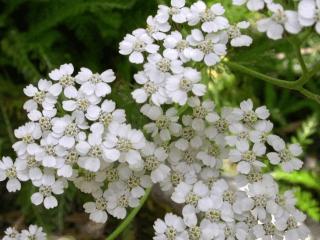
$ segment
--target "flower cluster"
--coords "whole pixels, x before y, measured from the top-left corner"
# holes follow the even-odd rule
[[[134,129],[127,124],[124,110],[117,109],[114,101],[106,99],[111,90],[109,84],[115,80],[115,76],[112,70],[107,70],[100,74],[94,73],[86,68],[81,68],[80,72],[73,76],[74,68],[72,64],[65,64],[49,73],[50,80],[41,79],[36,86],[30,85],[24,89],[24,93],[30,98],[24,105],[30,121],[14,131],[15,135],[18,140],[13,146],[18,157],[13,161],[10,157],[3,157],[0,163],[0,181],[7,179],[7,191],[14,192],[21,189],[21,181],[31,181],[37,190],[31,197],[32,203],[36,205],[42,204],[48,209],[58,206],[56,195],[63,194],[69,182],[73,182],[75,186],[83,192],[92,195],[93,201],[84,204],[85,211],[90,214],[90,219],[99,222],[107,222],[107,212],[117,218],[125,218],[127,207],[136,207],[145,189],[151,186],[151,180],[142,158],[143,150],[147,144],[142,132]]]
[[[296,34],[300,32],[305,27],[309,27],[314,25],[317,33],[320,34],[320,5],[319,1],[315,0],[301,0],[298,5],[298,9],[288,10],[283,7],[280,3],[276,3],[271,0],[233,0],[233,5],[241,5],[246,4],[247,8],[251,11],[258,11],[266,9],[269,14],[269,17],[262,19],[257,22],[257,27],[259,32],[265,32],[270,39],[277,40],[282,38],[285,31],[290,34]]]
[[[20,232],[18,232],[15,228],[11,227],[7,228],[5,232],[5,236],[1,239],[6,240],[31,240],[29,239],[36,240],[47,240],[46,233],[44,233],[42,227],[38,227],[37,225],[30,225],[28,229],[25,229]]]
[[[224,107],[219,111],[215,108],[215,103],[204,97],[206,89],[201,72],[196,67],[216,65],[227,52],[228,44],[234,47],[251,45],[252,40],[249,36],[241,34],[240,30],[250,27],[247,22],[231,24],[224,15],[224,8],[218,2],[209,7],[200,0],[187,7],[184,0],[172,0],[170,7],[160,5],[156,15],[148,17],[146,29],[137,29],[132,34],[128,34],[120,44],[120,54],[128,55],[131,62],[142,65],[142,69],[133,77],[141,87],[133,91],[132,95],[137,103],[143,104],[140,111],[151,121],[144,126],[144,130],[152,139],[152,147],[145,160],[150,169],[153,182],[160,184],[162,190],[168,192],[174,202],[183,205],[182,218],[172,214],[167,214],[164,220],[156,220],[154,240],[195,239],[303,239],[308,236],[308,230],[303,223],[305,215],[295,208],[295,200],[292,192],[280,192],[271,175],[264,173],[266,165],[279,165],[286,173],[302,168],[302,162],[298,157],[303,153],[299,144],[286,144],[282,138],[272,133],[273,125],[268,118],[270,114],[265,106],[254,109],[253,103],[250,99],[242,102],[238,108]],[[247,7],[258,10],[266,6],[282,15],[280,6],[270,1],[262,1],[248,0]],[[230,179],[221,174],[227,165],[235,170],[236,176]],[[258,21],[258,28],[264,20],[264,27],[274,20],[274,18]],[[290,26],[293,34],[296,26],[290,22],[284,26]],[[236,5],[247,1],[234,1]],[[177,109],[176,105],[184,106]]]

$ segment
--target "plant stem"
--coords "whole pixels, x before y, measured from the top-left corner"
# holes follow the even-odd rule
[[[225,65],[227,65],[229,68],[257,78],[280,87],[288,89],[295,90],[299,92],[305,96],[315,101],[320,104],[320,95],[311,92],[303,87],[304,84],[311,79],[311,77],[315,75],[316,73],[320,71],[320,63],[316,64],[311,70],[301,76],[301,78],[295,81],[288,81],[275,78],[266,75],[251,69],[240,64],[228,61],[224,61]]]
[[[12,127],[6,111],[4,108],[4,107],[2,104],[0,105],[1,111],[5,125],[6,126],[8,135],[11,143],[13,144],[15,142],[15,138],[14,136]]]
[[[146,201],[151,191],[151,188],[147,188],[149,189],[146,189],[145,194],[140,201],[140,204],[130,212],[130,213],[121,223],[106,239],[107,240],[115,240],[126,228],[131,222],[140,210]]]

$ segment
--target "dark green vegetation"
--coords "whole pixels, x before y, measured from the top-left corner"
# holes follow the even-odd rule
[[[117,80],[113,85],[112,98],[117,102],[119,107],[127,109],[128,122],[139,128],[144,121],[130,96],[133,80],[132,76],[136,69],[126,58],[118,54],[118,44],[126,33],[140,27],[145,27],[145,20],[148,15],[155,13],[159,1],[153,0],[50,0],[0,0],[0,156],[7,155],[14,157],[11,145],[14,140],[13,129],[26,121],[26,116],[21,107],[26,99],[22,91],[23,87],[46,76],[49,71],[63,63],[72,62],[78,70],[82,65],[99,72],[112,67],[117,74]],[[319,127],[320,111],[320,104],[295,91],[281,88],[244,74],[232,71],[222,64],[207,71],[206,78],[210,90],[208,97],[214,100],[218,107],[224,105],[236,105],[242,100],[251,97],[257,105],[266,104],[270,110],[275,126],[275,132],[289,141],[300,143],[304,149],[305,166],[303,171],[288,175],[276,169],[271,169],[280,183],[283,189],[295,189],[299,207],[315,220],[320,222],[320,187],[319,183],[320,133]],[[94,232],[100,239],[110,233],[119,223],[114,220],[108,221],[107,225],[100,232],[88,224],[87,216],[83,214],[82,204],[85,198],[71,186],[65,195],[59,197],[60,207],[49,211],[31,205],[30,196],[33,190],[30,185],[25,185],[20,193],[8,194],[4,184],[0,184],[0,228],[3,229],[12,224],[22,225],[34,222],[44,226],[47,230],[58,234],[63,233],[71,234],[80,239],[79,234],[85,239],[91,239]],[[298,80],[302,73],[295,50],[291,42],[301,42],[302,51],[307,67],[311,68],[320,62],[320,37],[313,33],[301,33],[300,39],[294,38],[290,42],[286,39],[274,42],[253,31],[254,43],[251,48],[231,51],[229,56],[231,60],[271,76],[290,81]],[[123,239],[149,239],[152,235],[152,225],[156,217],[162,217],[165,211],[172,211],[169,204],[159,200],[157,195],[153,194],[135,220],[123,234]],[[230,11],[227,15],[234,21],[258,17],[238,8]],[[319,72],[309,80],[305,87],[315,93],[320,93]]]

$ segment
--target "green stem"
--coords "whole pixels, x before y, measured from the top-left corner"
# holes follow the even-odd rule
[[[146,201],[151,191],[151,188],[147,188],[149,189],[146,189],[145,194],[140,201],[140,204],[130,212],[130,213],[121,223],[106,239],[107,240],[114,240],[124,231],[134,218],[140,210]]]
[[[227,61],[223,62],[231,69],[238,71],[265,81],[283,88],[294,89],[294,82],[290,81],[283,80],[272,77],[269,76],[256,71],[239,64],[234,62]]]
[[[308,70],[302,55],[301,52],[301,48],[300,50],[301,43],[294,39],[288,38],[288,39],[295,51],[300,65],[302,69],[303,73],[303,74],[307,74]]]
[[[224,61],[224,62],[229,68],[257,78],[280,87],[288,89],[295,90],[299,92],[305,96],[315,101],[320,104],[320,95],[315,94],[304,88],[303,87],[304,84],[311,79],[311,77],[315,75],[316,73],[320,71],[320,63],[316,64],[312,69],[312,70],[307,72],[307,73],[302,75],[301,78],[295,81],[288,81],[275,78],[266,75],[239,64],[237,63],[232,62],[228,61]]]
[[[4,108],[4,107],[2,104],[0,105],[1,111],[3,118],[7,131],[10,141],[13,144],[15,142],[15,138],[14,136],[12,127],[6,111]]]

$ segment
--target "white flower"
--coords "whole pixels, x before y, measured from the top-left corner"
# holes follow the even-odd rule
[[[203,1],[197,1],[197,2],[191,5],[190,10],[191,12],[188,23],[192,26],[196,25],[200,21],[202,22],[201,27],[202,30],[209,33],[214,32],[225,29],[229,27],[229,24],[228,19],[222,16],[224,14],[225,10],[221,4],[219,3],[213,4],[209,9]]]
[[[273,124],[271,121],[267,120],[268,121],[262,120],[264,121],[258,121],[256,125],[254,126],[254,130],[250,131],[249,136],[250,140],[255,143],[259,142],[264,143],[272,136],[271,132],[273,128]]]
[[[168,240],[172,239],[177,240],[183,240],[188,239],[188,234],[186,230],[186,227],[182,218],[170,213],[169,213],[165,215],[164,221],[160,219],[157,219],[154,224],[155,234],[154,240]]]
[[[268,37],[274,40],[276,40],[281,39],[284,32],[284,30],[292,34],[296,34],[300,32],[302,28],[298,20],[298,13],[295,11],[288,10],[284,10],[282,6],[279,4],[272,3],[267,5],[269,10],[271,11],[273,15],[269,18],[265,18],[258,21],[257,24],[258,31],[262,32],[266,32]]]
[[[100,102],[101,98],[96,97],[95,95],[91,95],[89,96],[82,92],[82,91],[78,91],[73,95],[71,100],[63,100],[62,105],[63,109],[69,112],[73,112],[73,111],[80,115],[81,114],[86,114],[84,115],[89,116],[93,115],[98,107],[96,105]]]
[[[132,208],[136,208],[139,204],[139,200],[137,197],[133,197],[125,186],[122,182],[116,182],[115,184],[111,184],[108,189],[104,192],[104,196],[107,200],[107,211],[113,216],[119,219],[124,219],[126,216],[127,212],[127,208],[131,207]]]
[[[155,53],[157,54],[152,54],[148,56],[148,61],[144,66],[145,71],[149,78],[154,82],[159,83],[164,81],[169,76],[171,72],[175,74],[181,73],[183,70],[182,63],[183,62],[178,59],[178,54],[175,50],[171,49],[165,49],[163,52],[163,57],[161,54]]]
[[[36,109],[33,110],[28,113],[28,117],[31,121],[35,122],[39,122],[41,128],[43,132],[51,130],[52,125],[51,120],[52,118],[56,116],[57,112],[57,109],[55,108],[51,109],[53,110],[48,110],[42,109],[44,110],[40,111]]]
[[[266,120],[269,116],[270,114],[268,109],[264,106],[258,107],[257,109],[253,110],[253,103],[251,99],[247,99],[249,100],[242,101],[240,104],[240,108],[235,108],[233,112],[236,116],[246,124],[250,126],[252,126],[259,120]]]
[[[247,29],[250,25],[250,23],[246,21],[241,21],[243,22],[240,22],[235,25],[231,25],[227,30],[228,36],[231,40],[230,45],[231,43],[231,46],[235,47],[250,46],[252,43],[253,39],[249,36],[241,33],[241,29]]]
[[[164,5],[160,5],[156,16],[155,18],[161,23],[165,23],[168,22],[170,15],[172,19],[172,20],[177,23],[183,23],[187,21],[187,18],[189,13],[189,9],[185,7],[185,0],[171,0],[171,7],[170,7]]]
[[[190,45],[196,47],[195,49],[191,49],[187,52],[186,53],[188,57],[195,61],[200,61],[204,60],[205,64],[208,66],[212,66],[220,62],[220,57],[226,54],[226,45],[222,43],[220,43],[220,39],[219,35],[209,34],[208,33],[205,37],[203,34],[200,30],[196,29],[193,29],[187,39]]]
[[[153,103],[158,106],[162,105],[164,103],[168,100],[163,80],[159,82],[160,81],[152,81],[149,77],[144,71],[141,71],[134,75],[134,77],[135,81],[139,84],[144,86],[140,88],[134,90],[131,94],[137,103],[144,103],[150,98],[152,102]]]
[[[302,26],[311,26],[315,24],[315,29],[318,34],[320,34],[320,1],[318,0],[302,0],[299,2],[298,9],[298,13],[299,21]]]
[[[36,225],[30,225],[28,229],[29,230],[22,230],[20,237],[20,240],[31,240],[29,239],[38,240],[46,240],[47,238],[46,233],[43,232],[43,228]]]
[[[93,132],[89,134],[88,139],[87,141],[79,141],[76,146],[76,149],[80,156],[78,160],[78,165],[83,168],[89,171],[96,172],[100,169],[101,164],[101,160],[108,161],[108,157],[107,154],[109,153],[107,149],[102,145],[103,140],[102,133]]]
[[[140,154],[139,150],[145,146],[145,139],[141,131],[136,130],[132,129],[130,125],[120,124],[114,121],[109,127],[109,131],[105,136],[103,144],[105,157],[107,162],[115,162],[113,161],[127,162],[132,169],[143,169],[143,161]]]
[[[166,36],[166,32],[168,32],[169,31],[171,27],[169,23],[167,22],[163,22],[163,23],[158,21],[157,16],[153,17],[154,16],[149,16],[147,19],[147,27],[146,29],[149,34],[156,40],[163,40]]]
[[[182,73],[178,74],[179,75],[174,75],[167,78],[166,87],[168,94],[168,95],[172,100],[173,102],[178,103],[180,104],[178,105],[184,105],[187,101],[188,97],[188,93],[191,92],[196,96],[202,96],[204,95],[206,90],[206,86],[203,84],[199,83],[201,79],[201,73],[192,68],[185,68]]]
[[[177,115],[177,112],[175,108],[169,108],[164,115],[161,107],[146,104],[141,108],[141,112],[153,121],[155,121],[145,125],[144,128],[145,129],[147,133],[151,133],[154,138],[158,133],[162,141],[167,141],[171,139],[171,136],[177,136],[180,134],[181,130],[181,125],[177,122],[179,118]]]
[[[173,31],[169,34],[171,35],[167,35],[163,42],[163,46],[168,49],[173,49],[178,55],[181,61],[186,62],[189,60],[189,59],[185,53],[190,47],[188,41],[183,38],[182,34],[178,31]]]
[[[218,221],[233,222],[234,220],[234,214],[232,208],[232,207],[229,202],[224,202],[221,196],[218,196],[210,195],[206,197],[199,200],[199,210],[205,213],[205,218],[211,221],[212,222],[220,222]]]
[[[13,148],[18,155],[19,156],[20,156],[26,153],[33,155],[38,149],[38,147],[35,141],[41,138],[42,134],[41,128],[39,124],[33,122],[29,122],[15,130],[14,133],[17,138],[22,140],[20,140],[13,144]]]
[[[103,132],[104,128],[108,128],[108,126],[114,122],[123,123],[124,123],[126,119],[125,111],[121,109],[116,109],[116,103],[110,100],[104,100],[104,102],[100,105],[102,106],[92,106],[92,108],[87,112],[86,116],[89,120],[94,121],[96,121],[92,124],[90,128],[93,129],[99,129],[99,131]],[[100,122],[96,122],[97,120]]]
[[[241,141],[242,140],[248,141],[250,136],[249,135],[249,131],[248,127],[243,124],[239,122],[234,122],[236,123],[231,124],[229,128],[230,132],[231,133],[224,137],[228,145],[233,146],[235,146],[237,142]],[[259,133],[260,135],[260,132]]]
[[[92,172],[88,171],[81,171],[79,176],[75,177],[73,180],[74,183],[77,188],[81,191],[85,193],[89,194],[93,193],[97,191],[102,187],[107,176],[105,171]]]
[[[260,168],[265,166],[265,164],[260,161],[259,161],[258,157],[260,157],[265,154],[266,150],[266,148],[263,144],[257,143],[255,143],[251,149],[249,144],[247,141],[241,140],[240,141],[236,143],[236,149],[232,149],[229,154],[229,159],[234,162],[237,162],[237,171],[240,173],[244,174],[248,174],[252,168],[256,168],[260,169]]]
[[[107,201],[103,195],[101,191],[99,191],[93,194],[94,198],[95,201],[93,202],[86,202],[83,206],[85,210],[86,213],[89,213],[89,219],[97,223],[104,223],[107,221],[108,217],[106,210],[107,208]]]
[[[287,147],[285,143],[281,138],[277,137],[279,138],[274,138],[274,140],[272,143],[273,148],[277,152],[271,152],[267,154],[268,159],[269,159],[271,164],[280,164],[283,170],[287,172],[292,172],[290,171],[298,170],[302,167],[303,163],[300,159],[296,158],[302,154],[302,149],[300,145],[296,144],[291,144]]]
[[[218,114],[214,111],[215,106],[214,102],[208,100],[202,101],[200,101],[200,99],[196,97],[192,97],[188,99],[188,105],[193,108],[192,109],[192,114],[194,118],[192,125],[192,126],[195,130],[202,131],[204,130],[205,122],[206,121],[210,123],[212,123],[218,120],[219,118]],[[200,128],[196,127],[196,125],[200,126],[204,126]]]
[[[55,176],[51,175],[44,174],[41,179],[37,181],[33,181],[33,184],[38,187],[39,187],[39,192],[33,193],[31,197],[31,202],[36,205],[39,205],[43,203],[45,208],[48,209],[55,208],[58,204],[56,197],[52,194],[58,195],[63,193],[64,191],[64,184],[62,180],[62,179],[55,180]]]
[[[72,64],[64,64],[59,67],[59,69],[55,69],[49,73],[49,77],[53,80],[57,82],[52,85],[49,89],[49,93],[56,97],[63,91],[64,95],[67,97],[72,97],[77,89],[74,87],[75,81],[74,77],[70,76],[73,74],[74,68]]]
[[[16,165],[18,169],[21,169],[25,170],[27,175],[29,179],[34,180],[40,179],[42,176],[42,172],[40,167],[41,163],[41,160],[40,160],[35,156],[41,152],[39,152],[35,155],[24,155],[19,158],[17,158],[14,164]]]
[[[5,236],[1,239],[4,240],[18,240],[20,238],[20,234],[19,233],[16,229],[12,227],[8,227],[5,231],[4,234],[5,232]]]
[[[237,5],[238,6],[242,5],[246,3],[247,8],[251,11],[255,11],[262,10],[265,6],[266,1],[267,3],[270,1],[262,0],[233,0],[233,5]]]
[[[254,234],[257,239],[282,239],[283,233],[278,230],[277,229],[275,224],[270,221],[266,221],[268,222],[263,222],[265,223],[255,225],[252,230]]]
[[[31,84],[24,88],[23,90],[26,95],[32,99],[28,100],[24,105],[24,109],[28,112],[30,112],[37,109],[38,105],[40,105],[43,109],[48,110],[52,110],[57,101],[56,97],[55,97],[49,93],[49,90],[53,83],[49,81],[44,79],[40,79],[38,83],[38,86],[36,87],[32,85]]]
[[[129,60],[130,62],[138,64],[143,63],[144,59],[143,52],[151,53],[155,53],[159,50],[159,46],[155,44],[153,44],[153,39],[149,36],[147,31],[144,29],[137,29],[132,32],[132,34],[127,34],[122,42],[120,42],[119,49],[120,54],[125,55],[129,55]]]
[[[79,73],[75,76],[75,81],[80,84],[81,84],[80,91],[84,92],[85,94],[90,95],[94,94],[97,97],[104,97],[108,94],[111,93],[111,87],[107,84],[113,82],[116,78],[114,74],[113,70],[109,69],[100,74],[96,73],[92,73],[91,69],[85,68],[83,67]]]
[[[186,183],[182,182],[176,187],[171,197],[172,200],[177,203],[184,203],[187,205],[191,205],[195,207],[199,206],[198,205],[198,201],[202,198],[203,198],[207,195],[209,190],[207,185],[206,185],[201,181],[197,181],[193,186]]]
[[[9,157],[3,157],[1,161],[0,162],[0,181],[3,181],[8,178],[8,183],[7,181],[6,187],[9,192],[15,192],[20,190],[21,189],[21,185],[20,181],[26,181],[28,180],[28,176],[26,172],[24,167],[19,165],[15,162]]]
[[[145,147],[141,150],[145,163],[145,168],[146,170],[151,172],[150,176],[153,183],[161,182],[162,181],[166,178],[167,178],[170,172],[170,168],[165,164],[165,160],[167,159],[168,155],[162,147],[157,148],[155,144],[153,143],[148,142]]]

